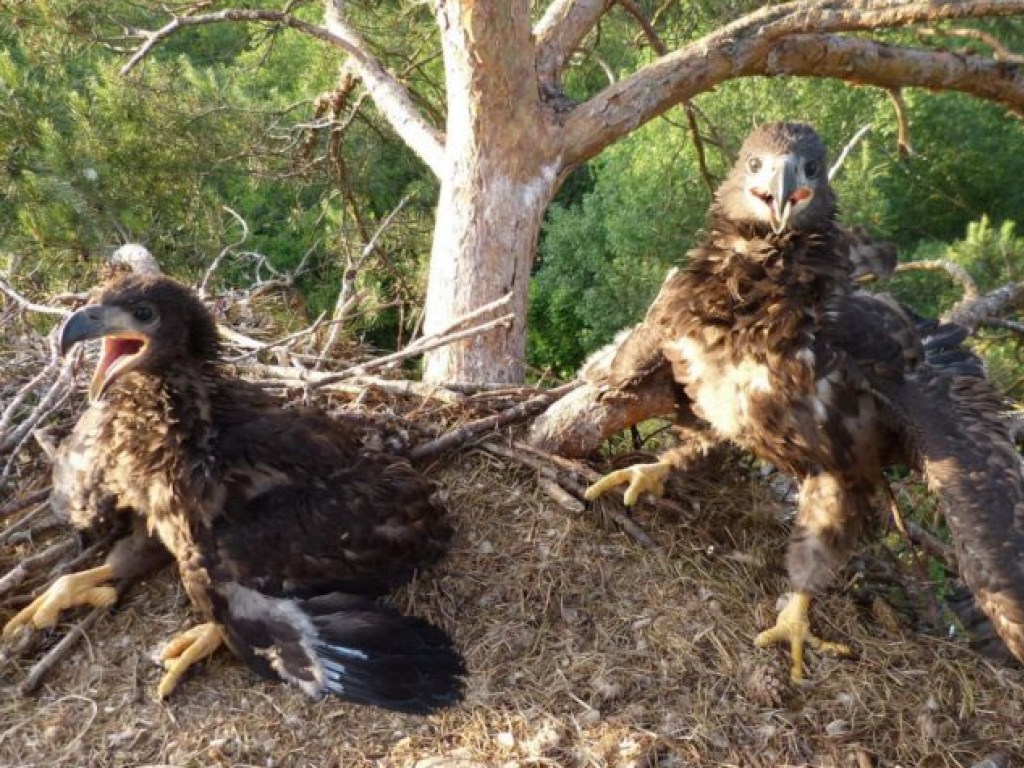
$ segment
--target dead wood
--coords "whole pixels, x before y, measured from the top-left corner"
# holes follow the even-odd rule
[[[410,455],[413,459],[423,459],[436,456],[445,451],[462,445],[473,438],[498,428],[530,418],[558,399],[579,386],[578,382],[571,383],[546,391],[501,412],[465,424],[435,439],[414,448]]]
[[[94,608],[80,621],[49,651],[30,670],[18,688],[20,694],[24,696],[30,695],[36,691],[46,677],[54,668],[60,662],[65,658],[84,635],[109,608],[105,607]]]
[[[603,385],[586,382],[554,403],[531,424],[528,442],[535,447],[547,452],[575,458],[593,455],[607,438],[644,420],[672,414],[677,406],[671,378],[658,376],[647,379],[626,388],[614,389]]]

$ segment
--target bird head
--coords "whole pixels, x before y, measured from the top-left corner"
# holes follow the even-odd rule
[[[170,278],[162,276],[127,274],[114,280],[103,288],[96,303],[82,307],[67,318],[60,332],[59,344],[63,355],[77,342],[102,338],[101,354],[89,390],[90,400],[98,399],[114,381],[130,371],[158,373],[176,364],[217,360],[220,350],[216,325],[210,313],[190,289]]]
[[[828,182],[827,156],[824,144],[812,127],[798,123],[770,123],[760,127],[748,136],[741,148],[737,162],[716,194],[718,206],[730,220],[767,224],[775,234],[813,229],[832,219],[835,209],[834,196]]]

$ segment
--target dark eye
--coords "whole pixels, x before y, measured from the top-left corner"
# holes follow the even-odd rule
[[[756,157],[751,157],[747,163],[748,170],[752,173],[757,173],[761,170],[762,166],[762,162],[760,158]]]
[[[807,178],[813,178],[817,176],[819,168],[817,161],[810,160],[812,161],[807,161],[804,167],[805,174]]]
[[[154,313],[151,307],[143,305],[137,307],[131,312],[134,319],[141,323],[148,323],[154,318]]]

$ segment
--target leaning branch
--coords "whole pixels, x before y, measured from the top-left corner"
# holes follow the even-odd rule
[[[603,90],[573,111],[565,123],[560,145],[566,165],[585,161],[622,136],[680,102],[709,91],[729,79],[758,75],[794,75],[827,77],[888,88],[913,87],[960,91],[1004,105],[1024,115],[1024,79],[1013,65],[978,56],[885,45],[863,38],[847,38],[824,33],[861,31],[948,19],[1024,14],[1024,0],[952,3],[875,1],[864,0],[852,8],[839,2],[790,3],[762,8],[704,38],[672,52]]]

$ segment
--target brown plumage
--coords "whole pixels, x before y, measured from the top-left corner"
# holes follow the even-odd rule
[[[31,623],[39,626],[54,622],[58,611],[76,603],[108,604],[117,597],[108,582],[138,575],[173,558],[195,609],[207,623],[173,640],[164,653],[168,670],[158,693],[167,695],[188,666],[223,643],[259,674],[294,682],[313,697],[327,692],[357,702],[423,714],[460,698],[464,663],[446,633],[422,620],[400,615],[375,599],[444,555],[452,533],[443,508],[433,499],[433,486],[402,458],[363,448],[360,424],[331,419],[315,409],[285,408],[257,387],[228,375],[220,365],[218,334],[212,317],[190,290],[169,278],[130,275],[114,279],[96,303],[71,315],[61,332],[63,348],[88,338],[103,337],[102,353],[90,391],[92,403],[55,457],[53,508],[83,529],[126,514],[140,523],[102,567],[64,581],[10,622],[5,633]]]
[[[644,321],[621,342],[601,376],[609,386],[622,387],[670,368],[679,388],[679,409],[690,433],[703,426],[705,443],[726,438],[799,479],[801,495],[787,560],[794,596],[774,628],[758,636],[758,645],[788,641],[794,656],[793,678],[801,678],[803,645],[847,653],[846,647],[822,643],[809,632],[808,611],[811,596],[826,587],[872,519],[872,495],[882,482],[882,468],[901,460],[921,469],[944,505],[965,579],[1013,653],[1024,661],[1024,488],[1020,463],[1000,413],[1003,403],[984,376],[980,361],[959,345],[966,334],[956,327],[923,320],[888,297],[855,291],[852,283],[851,236],[835,224],[835,199],[827,180],[825,147],[809,125],[784,123],[761,126],[743,144],[738,162],[716,194],[705,239],[667,279]],[[589,490],[591,498],[616,484],[628,482],[627,504],[645,490],[659,491],[664,473],[691,460],[700,447],[691,442],[663,455],[658,463],[612,473]]]

